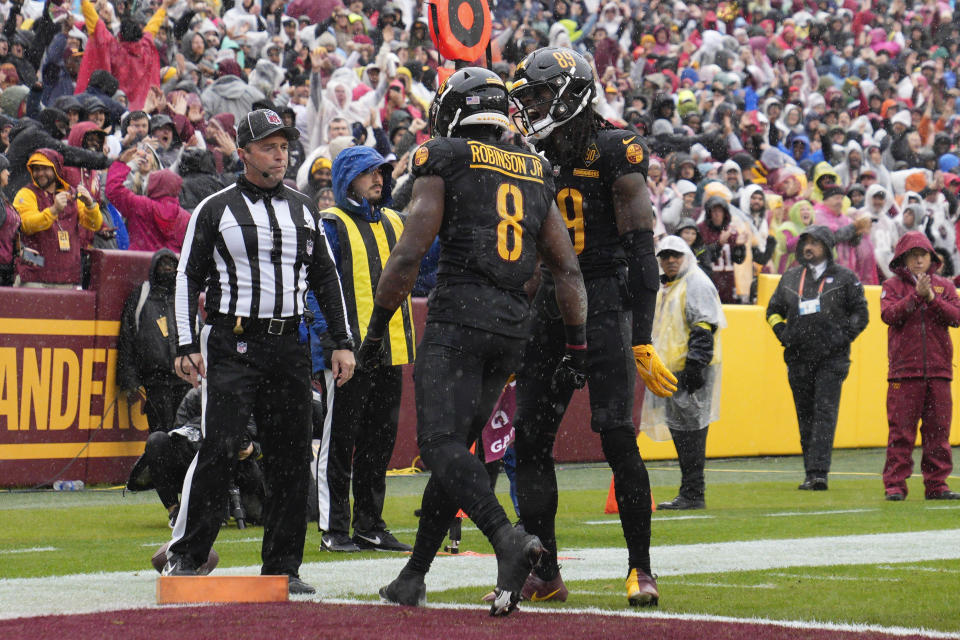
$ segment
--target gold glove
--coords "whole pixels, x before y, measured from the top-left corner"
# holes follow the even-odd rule
[[[633,346],[633,351],[638,372],[648,389],[657,396],[664,397],[672,396],[677,389],[677,378],[665,367],[651,344]]]

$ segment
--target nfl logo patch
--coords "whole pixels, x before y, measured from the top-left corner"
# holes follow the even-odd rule
[[[237,351],[239,354],[243,354],[247,353],[248,344],[244,341],[238,341],[237,344]]]
[[[265,115],[267,122],[272,125],[283,125],[282,121],[278,114],[271,110],[266,110]]]
[[[480,103],[480,97],[478,96],[466,96],[465,101],[467,105],[479,105]]]
[[[308,257],[312,257],[314,246],[313,240],[307,240],[306,243],[306,252]]]

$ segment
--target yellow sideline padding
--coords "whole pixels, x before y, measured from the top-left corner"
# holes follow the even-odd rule
[[[758,305],[724,305],[728,326],[722,333],[722,395],[719,420],[710,426],[706,451],[707,457],[725,457],[794,454],[801,453],[796,416],[781,348],[765,319],[766,306],[777,285],[780,276],[760,275],[758,289]],[[839,448],[886,447],[888,431],[886,415],[887,371],[887,327],[880,318],[880,286],[865,286],[870,318],[868,326],[852,345],[850,373],[844,384],[834,445]],[[672,441],[654,442],[641,432],[637,440],[644,459],[667,459],[677,457]],[[954,407],[950,441],[952,445],[960,445],[960,429],[958,415],[960,381],[955,373],[952,388]],[[960,330],[952,329],[954,368],[960,361]]]

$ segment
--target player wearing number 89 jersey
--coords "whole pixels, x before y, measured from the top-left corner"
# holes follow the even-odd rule
[[[425,576],[458,508],[462,508],[492,543],[499,564],[491,615],[506,615],[516,608],[524,582],[543,549],[538,538],[512,527],[489,485],[484,465],[468,451],[468,444],[477,439],[509,375],[516,370],[527,334],[528,303],[521,287],[534,274],[538,253],[552,271],[556,285],[556,304],[566,330],[568,354],[549,374],[561,386],[584,385],[586,297],[578,264],[565,227],[552,198],[552,172],[548,162],[527,150],[499,142],[501,129],[508,128],[506,88],[497,75],[485,69],[468,68],[457,71],[439,89],[430,111],[431,127],[436,137],[415,150],[413,163],[414,187],[405,228],[380,277],[367,335],[357,357],[361,367],[379,361],[380,338],[397,307],[414,285],[421,258],[439,235],[440,255],[437,283],[429,298],[427,321],[415,364],[417,440],[423,460],[431,471],[422,502],[421,517],[411,558],[395,580],[379,591],[382,598],[396,604],[419,605],[425,601]]]
[[[630,605],[656,605],[659,595],[649,559],[651,498],[648,475],[635,440],[631,412],[637,371],[655,394],[670,395],[677,379],[662,365],[651,345],[651,329],[658,285],[658,265],[653,251],[652,210],[646,189],[647,149],[639,135],[609,127],[591,108],[596,94],[593,70],[582,56],[566,48],[544,48],[529,54],[518,66],[510,96],[518,110],[514,119],[521,131],[555,167],[556,200],[579,258],[588,296],[587,367],[593,430],[599,433],[603,452],[613,471],[620,517],[628,550],[627,593]],[[555,525],[558,497],[552,452],[559,425],[573,391],[553,388],[548,374],[563,356],[563,334],[552,298],[553,279],[546,269],[542,285],[533,302],[533,328],[517,378],[516,445],[519,512],[526,530],[540,537],[546,549],[540,564],[530,575],[522,595],[538,599],[565,598],[567,591],[558,570]]]

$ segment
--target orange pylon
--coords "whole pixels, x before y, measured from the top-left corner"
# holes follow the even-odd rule
[[[614,479],[612,477],[606,501],[604,513],[607,514],[619,513],[618,505],[616,500]],[[656,503],[651,490],[651,510],[656,512]]]

